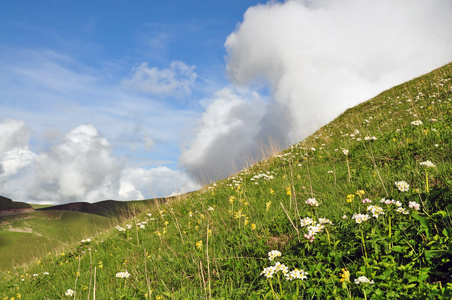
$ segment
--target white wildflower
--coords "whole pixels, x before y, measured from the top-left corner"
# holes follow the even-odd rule
[[[397,181],[399,182],[395,182],[395,184],[399,191],[403,192],[407,192],[409,189],[409,184],[405,181]]]
[[[354,283],[358,285],[361,283],[362,284],[374,284],[374,281],[373,280],[369,280],[367,277],[363,276],[360,277],[356,279],[355,279]]]

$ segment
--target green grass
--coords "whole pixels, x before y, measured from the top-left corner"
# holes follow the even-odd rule
[[[46,212],[35,212],[21,215],[1,217],[2,226],[0,232],[0,270],[6,270],[47,254],[49,251],[52,252],[56,249],[65,247],[86,238],[95,236],[100,232],[109,228],[114,224],[112,219],[95,215],[84,213],[68,211],[50,211]]]
[[[368,101],[350,109],[303,141],[258,163],[226,179],[205,187],[201,191],[173,199],[165,204],[157,202],[145,212],[125,221],[118,229],[101,233],[88,243],[74,243],[62,251],[48,255],[22,269],[18,268],[3,272],[0,284],[0,296],[9,299],[18,295],[27,299],[62,299],[69,288],[75,291],[74,299],[367,299],[450,299],[452,266],[452,185],[451,174],[452,156],[452,64],[389,90]],[[281,270],[266,278],[261,272],[275,266],[276,261],[283,264],[291,271],[297,268],[307,273],[305,279],[286,280]],[[409,186],[408,191],[401,192],[394,182],[405,181]],[[369,205],[378,206],[377,210],[384,212],[376,218],[371,216]],[[283,255],[270,262],[267,254],[276,249]],[[369,219],[358,224],[355,220],[358,214],[366,215]],[[429,169],[420,164],[429,160],[437,166]],[[319,203],[318,207],[305,204],[312,197]],[[308,227],[303,225],[309,221],[315,222],[309,237]],[[419,211],[409,206],[414,200],[420,207]],[[380,203],[381,198],[393,200],[393,204]],[[324,220],[323,229],[317,225],[326,217],[332,224]],[[117,278],[127,270],[128,278]],[[373,283],[363,283],[364,277]]]
[[[35,209],[48,208],[54,206],[52,205],[36,204],[30,204],[31,207]]]

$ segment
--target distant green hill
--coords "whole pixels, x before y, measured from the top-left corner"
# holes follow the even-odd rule
[[[44,256],[49,253],[80,240],[93,237],[116,224],[113,219],[97,215],[73,211],[37,211],[30,213],[11,216],[5,216],[0,219],[1,224],[0,231],[0,271],[29,262],[34,258]]]

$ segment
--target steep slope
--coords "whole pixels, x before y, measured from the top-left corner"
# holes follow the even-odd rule
[[[0,284],[0,297],[15,297],[18,293],[35,299],[60,298],[75,291],[75,299],[86,299],[95,293],[97,299],[212,299],[450,299],[452,266],[452,183],[450,175],[452,162],[452,63],[423,76],[395,87],[349,110],[305,140],[280,153],[273,153],[266,159],[226,179],[205,187],[201,191],[160,203],[113,230],[98,236],[88,244],[84,242],[75,244],[64,252],[50,255],[24,269],[3,273],[4,280]]]

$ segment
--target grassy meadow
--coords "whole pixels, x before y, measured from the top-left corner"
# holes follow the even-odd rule
[[[1,228],[0,231],[0,270],[7,270],[28,262],[34,258],[38,258],[45,255],[56,248],[64,248],[87,237],[96,236],[100,232],[112,227],[116,223],[112,219],[92,214],[70,211],[60,211],[37,211],[30,213],[11,216],[5,216],[0,219]]]
[[[451,299],[452,295],[452,163],[452,63],[430,73],[384,92],[370,100],[350,109],[303,141],[277,153],[267,153],[269,158],[256,163],[226,179],[206,186],[200,191],[174,198],[165,203],[150,204],[148,209],[132,218],[124,217],[117,227],[43,256],[23,268],[12,268],[1,273],[0,299],[13,299]],[[69,233],[79,239],[78,233]]]

